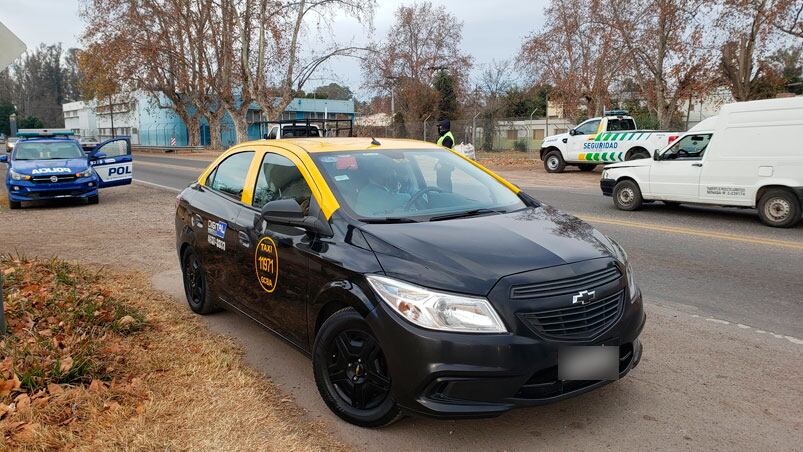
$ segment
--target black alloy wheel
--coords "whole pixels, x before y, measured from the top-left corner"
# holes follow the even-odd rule
[[[184,253],[182,261],[182,270],[185,293],[188,303],[193,312],[200,314],[207,314],[216,311],[216,308],[209,296],[205,270],[201,264],[195,251],[191,248]]]
[[[347,308],[337,312],[327,319],[317,335],[313,352],[313,364],[316,382],[322,397],[332,411],[347,422],[364,427],[381,427],[389,424],[400,418],[399,410],[391,394],[392,381],[389,375],[388,366],[380,345],[363,318],[353,309]]]

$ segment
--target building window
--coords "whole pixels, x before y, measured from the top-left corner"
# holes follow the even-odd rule
[[[512,140],[514,140],[518,138],[518,131],[514,129],[510,129],[506,131],[507,135],[507,139]]]
[[[545,135],[544,129],[533,129],[533,139],[536,140],[543,140],[543,139]]]

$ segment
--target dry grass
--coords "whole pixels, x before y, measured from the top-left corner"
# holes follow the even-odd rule
[[[136,329],[120,331],[111,319],[104,334],[97,371],[70,383],[51,383],[42,389],[13,384],[0,409],[1,449],[46,450],[58,449],[193,450],[344,450],[349,449],[320,424],[309,422],[298,408],[265,378],[245,366],[241,352],[231,339],[210,333],[194,315],[163,294],[151,290],[147,277],[142,274],[116,274],[105,270],[98,274],[89,273],[76,266],[53,261],[73,276],[73,285],[53,283],[49,291],[41,291],[51,300],[67,299],[66,290],[111,291],[104,296],[125,304],[130,312],[143,316]],[[56,277],[45,263],[5,258],[0,263],[0,270],[22,280],[37,277],[43,283]],[[4,355],[4,365],[17,377],[16,360]],[[6,309],[15,307],[14,294]],[[38,292],[26,294],[29,299],[38,296]],[[8,293],[17,293],[15,285]],[[102,322],[92,328],[103,328]]]

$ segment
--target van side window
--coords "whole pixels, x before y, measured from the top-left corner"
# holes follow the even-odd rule
[[[711,139],[711,134],[695,134],[685,136],[679,140],[671,147],[667,151],[662,154],[662,160],[701,160]]]
[[[212,189],[216,190],[239,199],[242,194],[248,170],[254,155],[254,151],[247,151],[233,154],[220,163],[208,177],[205,185]]]
[[[600,123],[600,120],[593,120],[582,124],[575,129],[578,135],[588,135],[596,133]]]
[[[283,156],[272,153],[266,153],[260,166],[252,203],[254,207],[261,208],[268,202],[281,199],[293,199],[298,203],[304,213],[307,214],[311,196],[310,188],[300,171],[292,161]]]
[[[607,131],[628,131],[636,129],[634,119],[624,118],[621,119],[617,118],[609,118],[607,124]]]

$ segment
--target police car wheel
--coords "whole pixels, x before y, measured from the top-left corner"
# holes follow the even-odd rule
[[[800,202],[794,194],[786,190],[780,189],[772,189],[764,193],[760,199],[758,205],[758,213],[760,218],[763,223],[769,226],[786,228],[791,227],[798,223],[801,218],[801,207]]]
[[[20,209],[21,207],[21,202],[19,201],[15,201],[9,200],[9,208],[12,209]]]
[[[208,289],[205,270],[201,264],[195,251],[191,247],[185,251],[182,261],[182,270],[185,293],[188,303],[193,312],[200,314],[207,314],[217,311],[216,307],[212,301]]]
[[[547,172],[552,173],[559,173],[564,171],[566,164],[559,151],[554,150],[547,153],[544,157],[544,167]]]
[[[88,202],[88,204],[98,204],[99,202],[99,197],[98,195],[94,195],[87,198]]]
[[[316,337],[313,348],[313,367],[316,384],[321,396],[331,411],[347,422],[363,427],[381,427],[391,424],[400,418],[401,414],[391,393],[392,382],[389,375],[387,363],[378,341],[361,315],[352,308],[345,308],[337,312],[327,319],[321,327]]]
[[[640,209],[643,204],[643,199],[639,188],[637,184],[630,180],[625,180],[617,183],[614,188],[613,195],[613,200],[616,207],[621,210],[632,211]]]

